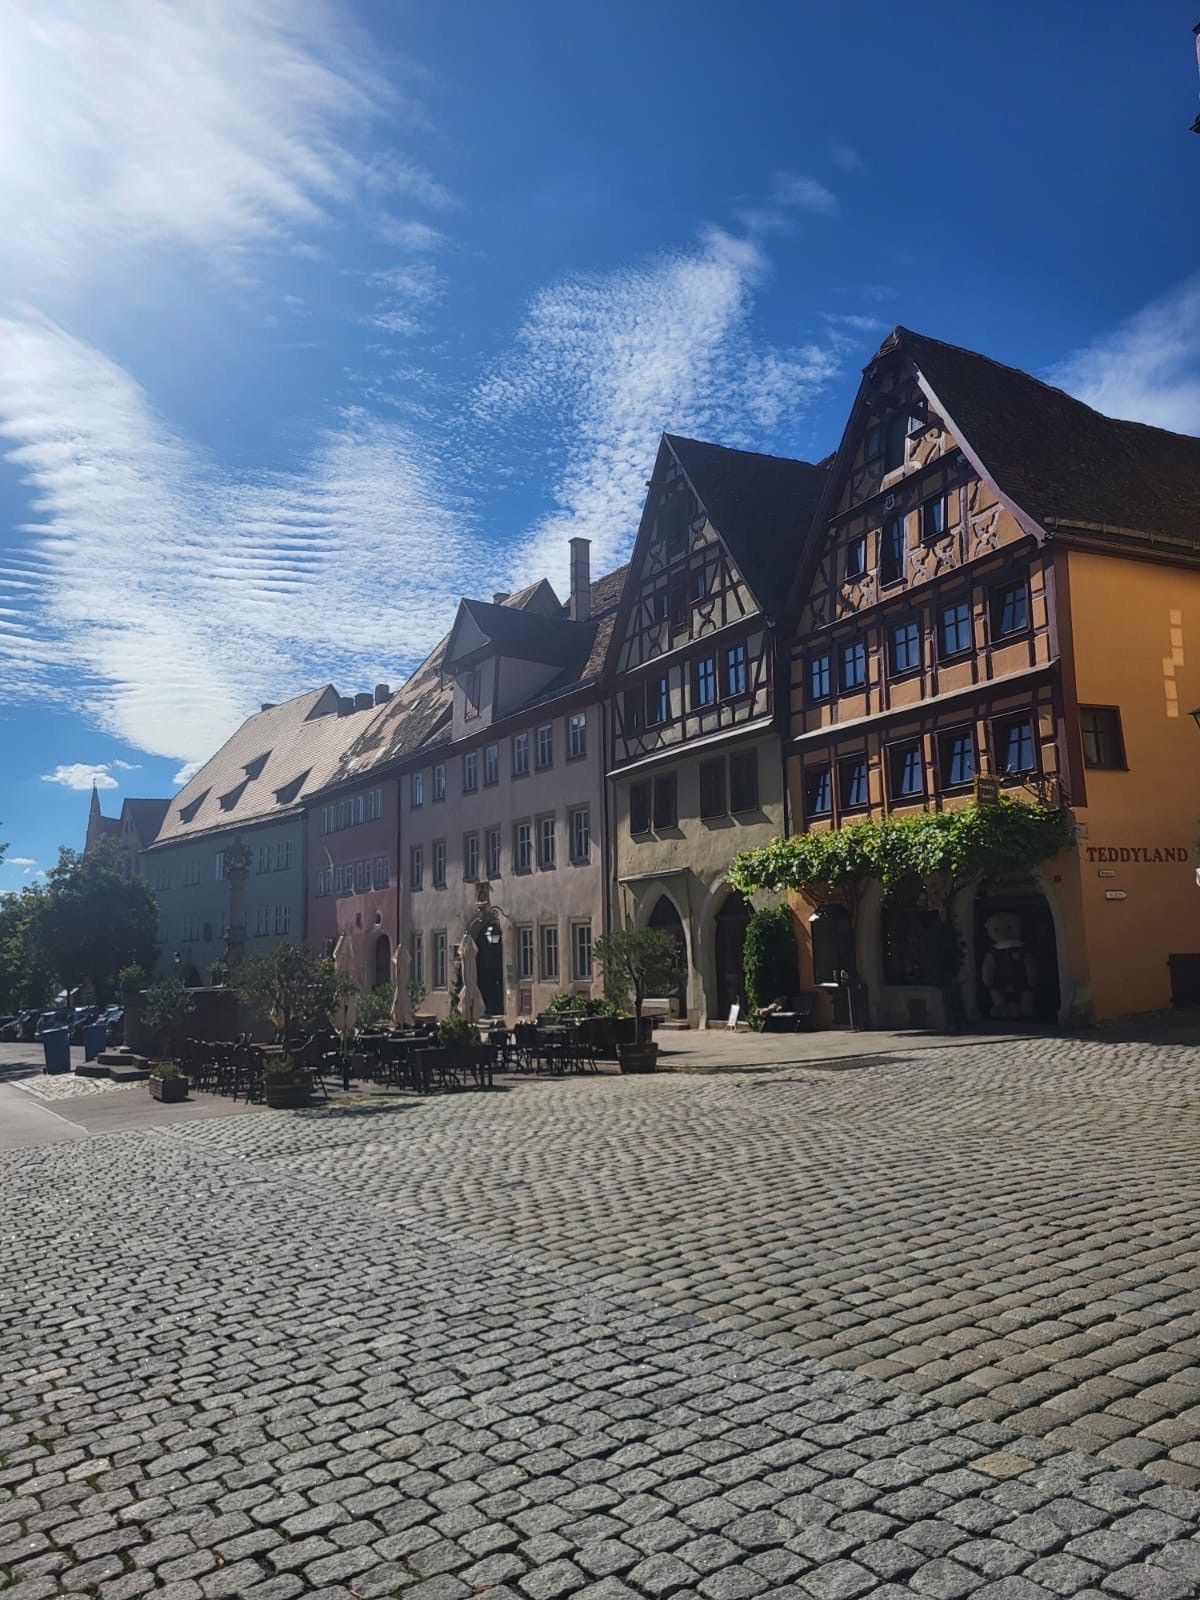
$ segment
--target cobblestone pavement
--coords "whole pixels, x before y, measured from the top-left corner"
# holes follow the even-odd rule
[[[363,1597],[632,1600],[858,1600],[859,1596],[1038,1600],[1051,1594],[1186,1600],[1200,1592],[1200,1407],[1195,1050],[1033,1043],[994,1056],[965,1048],[853,1072],[547,1083],[361,1114],[261,1114],[18,1152],[4,1158],[0,1272],[0,1588],[8,1600],[81,1592],[112,1600],[153,1592],[184,1600]]]

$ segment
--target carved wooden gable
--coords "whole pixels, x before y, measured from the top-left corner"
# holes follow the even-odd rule
[[[928,401],[913,371],[906,366],[869,387],[861,398],[858,427],[848,445],[848,464],[827,526],[800,617],[800,630],[806,633],[851,616],[907,588],[912,589],[1027,537],[1020,526],[1001,504],[991,483],[977,475],[950,424]]]
[[[615,656],[618,673],[636,670],[671,651],[756,615],[758,609],[749,588],[673,456],[664,450],[647,496],[648,521],[643,524],[643,550],[635,556],[628,592],[632,595]]]

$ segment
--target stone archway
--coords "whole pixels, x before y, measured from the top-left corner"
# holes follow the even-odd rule
[[[504,952],[502,931],[497,922],[475,932],[477,950],[476,981],[486,1015],[503,1017],[506,1013],[504,973]]]
[[[654,906],[648,919],[647,926],[670,934],[678,946],[680,981],[674,992],[678,998],[681,1018],[686,1019],[688,1014],[688,955],[686,933],[678,910],[670,897],[663,893]]]

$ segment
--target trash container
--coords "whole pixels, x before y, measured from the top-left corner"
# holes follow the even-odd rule
[[[95,1060],[105,1049],[107,1045],[107,1025],[103,1022],[97,1022],[89,1025],[84,1029],[83,1037],[85,1061],[89,1062]]]
[[[45,1030],[42,1035],[42,1041],[44,1052],[44,1072],[50,1074],[70,1071],[70,1057],[69,1030],[63,1027]]]

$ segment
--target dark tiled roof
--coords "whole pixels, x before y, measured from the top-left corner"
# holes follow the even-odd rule
[[[461,604],[485,638],[501,655],[540,663],[566,665],[578,652],[578,625],[564,616],[552,617],[515,609],[510,605],[464,599]]]
[[[1131,532],[1152,540],[1200,541],[1200,439],[1137,423],[1109,418],[1060,390],[992,359],[897,327],[879,354],[898,348],[910,354],[967,446],[974,450],[999,487],[1040,524],[1090,525]]]
[[[827,479],[828,463],[816,464],[739,450],[666,433],[665,438],[763,611],[772,616],[782,607],[799,562],[801,550]]]
[[[581,636],[577,641],[576,658],[542,693],[528,703],[532,705],[541,704],[595,681],[601,673],[608,650],[629,567],[626,565],[590,583],[590,620],[583,624],[573,622],[568,625]]]
[[[347,750],[329,780],[330,787],[366,776],[383,763],[409,754],[424,744],[435,742],[438,731],[449,724],[452,700],[452,688],[449,680],[443,678],[442,669],[448,636],[443,637],[389,701],[379,708],[359,736]]]
[[[148,799],[128,798],[123,802],[122,813],[122,822],[127,815],[140,842],[145,845],[153,841],[161,826],[171,802],[169,799]]]

